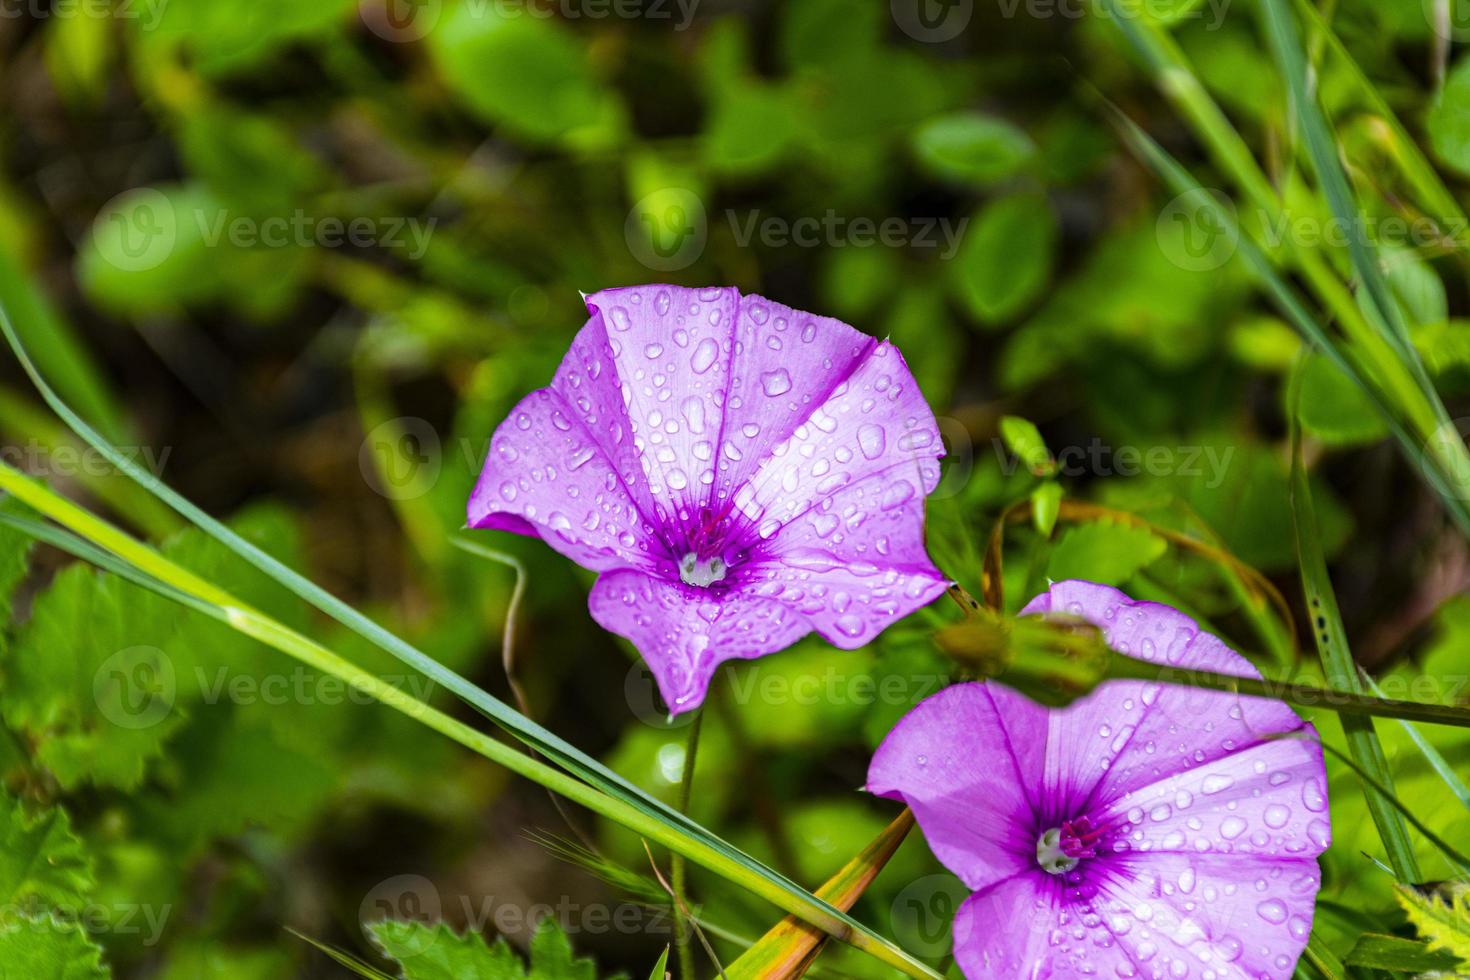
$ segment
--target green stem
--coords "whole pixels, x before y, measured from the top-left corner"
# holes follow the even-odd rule
[[[672,863],[672,886],[678,922],[677,949],[680,974],[685,980],[696,980],[692,934],[692,906],[688,903],[686,862],[681,855],[675,853]],[[688,815],[704,713],[701,708],[696,710],[688,730],[677,804],[678,812]]]
[[[1465,728],[1470,727],[1470,713],[1461,707],[1374,697],[1358,693],[1289,682],[1230,675],[1159,664],[1114,652],[1110,660],[1106,674],[1108,679],[1128,679],[1201,688],[1283,701],[1299,707],[1320,708],[1343,714],[1392,718]]]
[[[494,762],[723,877],[778,907],[898,969],[905,976],[934,980],[937,975],[895,947],[854,928],[811,897],[791,892],[777,881],[752,872],[723,851],[645,812],[459,721],[404,692],[255,609],[227,591],[187,570],[95,515],[10,466],[0,464],[0,489],[165,586],[216,608],[215,613],[236,630],[342,681]]]

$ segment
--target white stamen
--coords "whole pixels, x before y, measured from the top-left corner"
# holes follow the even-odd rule
[[[1045,832],[1038,840],[1036,847],[1037,862],[1042,869],[1052,875],[1062,875],[1074,869],[1079,863],[1078,859],[1068,855],[1062,850],[1060,829],[1054,828]]]
[[[690,551],[679,563],[681,580],[688,585],[705,588],[716,582],[722,581],[726,577],[727,565],[721,557],[715,557],[701,561],[696,553]]]

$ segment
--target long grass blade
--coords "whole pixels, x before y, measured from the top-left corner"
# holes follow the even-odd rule
[[[1300,572],[1314,635],[1329,688],[1354,694],[1364,694],[1348,642],[1328,572],[1301,454],[1300,432],[1296,414],[1296,379],[1295,374],[1288,404],[1292,405],[1290,494]],[[1372,780],[1363,786],[1366,802],[1397,878],[1406,884],[1421,881],[1421,874],[1404,821],[1392,804],[1394,795],[1392,775],[1371,718],[1339,713],[1352,757]]]
[[[1399,720],[1406,733],[1429,763],[1439,777],[1462,804],[1470,810],[1470,789],[1442,755],[1411,722]],[[1375,695],[1382,696],[1382,691],[1372,678],[1360,669],[1360,675],[1363,682]]]
[[[1126,143],[1178,195],[1192,195],[1191,204],[1206,210],[1237,241],[1237,254],[1278,309],[1306,340],[1313,344],[1365,393],[1388,426],[1410,466],[1428,464],[1439,467],[1438,458],[1426,458],[1424,444],[1412,435],[1412,423],[1389,402],[1357,358],[1348,356],[1339,341],[1324,328],[1309,306],[1257,244],[1241,228],[1231,210],[1227,208],[1139,126],[1110,103],[1106,104]],[[1470,538],[1470,508],[1465,497],[1455,492],[1444,475],[1436,475],[1427,480],[1463,534]]]

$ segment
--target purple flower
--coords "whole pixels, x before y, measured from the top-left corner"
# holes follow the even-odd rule
[[[666,702],[678,713],[700,705],[716,666],[729,659],[754,658],[783,649],[813,630],[841,648],[861,647],[897,619],[934,600],[948,584],[926,555],[923,539],[924,499],[938,481],[942,447],[935,420],[898,350],[835,320],[811,315],[729,288],[693,290],[668,285],[610,289],[586,298],[590,318],[573,342],[550,386],[528,395],[499,427],[468,507],[469,526],[535,535],[583,567],[601,573],[588,599],[592,615],[604,628],[631,639],[650,667]]]
[[[934,853],[974,891],[954,918],[954,952],[967,977],[1038,980],[1088,977],[1151,980],[1281,980],[1289,977],[1308,939],[1320,878],[1316,858],[1331,842],[1322,751],[1314,730],[1280,702],[1150,683],[1119,680],[1063,710],[1048,710],[999,685],[973,683],[954,686],[926,700],[898,723],[874,756],[867,789],[910,805]],[[1248,662],[1172,607],[1130,600],[1115,589],[1084,582],[1063,582],[1031,602],[1026,613],[1067,612],[1101,626],[1113,648],[1160,664],[1260,677]]]

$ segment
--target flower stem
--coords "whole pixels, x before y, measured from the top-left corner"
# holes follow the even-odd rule
[[[682,855],[675,852],[672,863],[672,884],[674,895],[676,917],[679,924],[677,935],[677,949],[680,974],[685,980],[695,980],[694,953],[692,943],[692,914],[687,911],[691,908],[687,899],[687,872],[686,861]],[[696,710],[688,730],[681,780],[677,802],[677,810],[682,814],[688,814],[704,712],[702,708]]]

